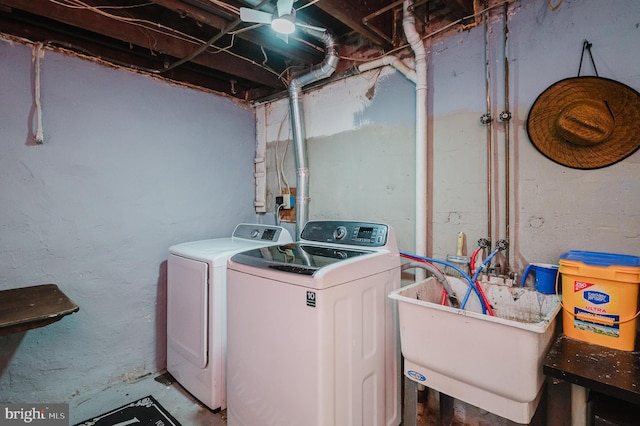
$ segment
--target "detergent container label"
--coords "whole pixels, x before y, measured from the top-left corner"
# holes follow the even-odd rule
[[[574,309],[575,318],[574,323],[574,327],[578,329],[616,338],[620,337],[620,327],[619,322],[620,318],[619,311],[618,294],[614,287],[607,288],[606,290],[592,283],[580,281],[575,281],[574,289],[577,293],[574,298],[576,305]]]

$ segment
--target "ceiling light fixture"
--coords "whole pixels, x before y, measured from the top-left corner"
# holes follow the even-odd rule
[[[278,17],[274,17],[271,22],[271,25],[274,31],[281,34],[292,34],[295,30],[295,11],[289,14],[284,14]]]

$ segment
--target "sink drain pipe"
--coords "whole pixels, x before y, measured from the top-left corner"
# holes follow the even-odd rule
[[[338,46],[334,38],[326,29],[298,24],[297,28],[324,43],[326,56],[322,63],[316,66],[308,73],[294,78],[289,85],[289,99],[296,171],[296,216],[295,241],[299,240],[303,228],[309,218],[308,207],[310,199],[308,195],[309,179],[309,174],[306,144],[306,134],[304,122],[301,93],[304,86],[328,77],[336,70],[338,59]]]
[[[428,207],[427,202],[427,110],[426,106],[427,94],[427,56],[424,44],[416,28],[414,15],[410,12],[414,0],[405,0],[403,4],[403,18],[402,22],[405,35],[414,53],[416,81],[415,91],[416,95],[415,114],[415,192],[415,253],[425,257],[427,253],[427,224],[428,218],[427,211]]]

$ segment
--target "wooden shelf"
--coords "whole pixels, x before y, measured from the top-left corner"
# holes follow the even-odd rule
[[[56,284],[45,284],[40,285],[0,291],[0,335],[7,335],[45,326],[61,319],[65,316],[78,311],[79,307],[60,290]]]
[[[555,342],[546,356],[543,366],[543,374],[559,379],[623,400],[636,404],[640,404],[640,352],[618,350],[570,338],[564,335],[560,335]]]

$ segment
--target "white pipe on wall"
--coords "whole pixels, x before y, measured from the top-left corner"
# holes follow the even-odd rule
[[[416,179],[415,198],[416,205],[415,216],[415,253],[422,256],[427,256],[427,159],[427,112],[426,108],[427,92],[427,63],[426,50],[418,32],[415,27],[415,19],[409,11],[413,1],[405,0],[403,4],[403,29],[414,53],[415,58],[416,86],[416,136],[415,145],[416,149],[415,158]]]
[[[391,55],[389,55],[358,65],[358,72],[365,72],[379,67],[386,66],[391,66],[404,75],[408,79],[414,83],[418,82],[417,81],[416,72],[396,57]]]
[[[267,119],[266,108],[258,109],[257,108],[256,115],[261,115],[261,117],[257,117],[256,122],[258,123],[263,122],[264,124],[263,128],[257,128],[256,131],[257,134],[256,153],[254,160],[254,169],[255,191],[254,206],[256,213],[264,213],[267,211],[266,200],[266,193],[267,183],[266,179],[267,169],[266,161],[267,149],[267,132],[266,127]],[[277,219],[277,212],[276,214],[276,221]]]
[[[410,68],[396,57],[390,55],[359,65],[358,71],[363,72],[383,66],[392,66],[416,84],[415,147],[416,152],[415,161],[416,176],[415,181],[415,200],[416,204],[415,215],[415,254],[422,256],[427,256],[427,125],[427,112],[426,108],[427,90],[427,67],[426,50],[418,32],[415,27],[415,19],[409,12],[410,7],[414,2],[410,0],[406,0],[403,4],[403,28],[414,53],[415,59],[415,70]],[[423,279],[425,275],[423,270],[417,270],[416,275],[417,280]]]

